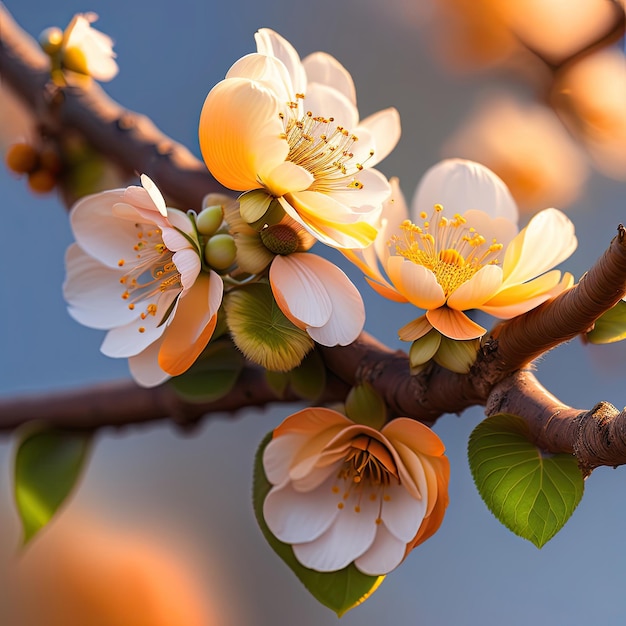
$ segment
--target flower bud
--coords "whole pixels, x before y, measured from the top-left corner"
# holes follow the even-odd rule
[[[21,174],[31,172],[37,167],[39,156],[37,152],[33,146],[27,143],[20,142],[14,144],[9,147],[5,156],[5,160],[8,168],[14,172]]]
[[[442,336],[437,330],[433,329],[426,334],[413,342],[409,351],[410,368],[416,368],[428,362],[437,352],[440,346],[442,340]]]
[[[45,169],[38,169],[28,174],[28,184],[32,191],[43,194],[51,191],[55,188],[57,181],[56,177],[49,171]]]
[[[219,234],[211,237],[205,245],[204,256],[207,263],[213,268],[217,270],[224,270],[233,264],[236,258],[236,248],[234,240],[232,236],[227,234]]]
[[[260,236],[263,243],[267,249],[276,254],[285,255],[291,254],[297,250],[299,246],[299,240],[298,235],[290,226],[283,224],[274,224],[260,231]]]
[[[439,348],[433,358],[440,365],[454,372],[462,374],[468,373],[476,359],[480,343],[480,339],[466,340],[455,340],[442,336]]]
[[[39,44],[46,54],[51,56],[55,54],[60,50],[63,40],[63,31],[57,27],[49,27],[42,31],[38,38]]]
[[[224,215],[223,209],[221,205],[216,205],[212,206],[209,206],[203,209],[196,218],[196,225],[198,230],[202,235],[209,236],[214,235],[221,225],[223,221]]]

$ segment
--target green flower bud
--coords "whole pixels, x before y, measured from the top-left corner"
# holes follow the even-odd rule
[[[216,205],[212,206],[209,206],[203,209],[196,218],[196,225],[198,230],[202,235],[209,236],[214,235],[221,225],[223,221],[224,215],[223,209],[221,205]]]
[[[225,270],[233,264],[236,258],[236,248],[234,240],[232,236],[227,234],[217,234],[210,238],[207,242],[204,249],[204,256],[206,261],[209,266],[217,270]]]
[[[468,372],[476,359],[478,350],[480,346],[480,340],[478,339],[464,341],[451,339],[442,336],[440,345],[433,359],[440,365],[456,373],[464,374]]]
[[[260,231],[260,236],[263,243],[267,249],[276,254],[283,255],[289,255],[297,250],[300,242],[297,234],[290,226],[283,224],[276,224],[267,227]]]
[[[413,342],[409,351],[410,368],[416,368],[428,362],[437,352],[440,346],[442,340],[442,336],[437,330],[433,329],[426,334]]]
[[[42,31],[38,39],[40,47],[44,50],[45,53],[51,56],[59,52],[63,41],[63,31],[57,27],[49,27]]]

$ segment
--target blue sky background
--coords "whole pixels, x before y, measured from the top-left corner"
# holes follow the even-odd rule
[[[400,13],[409,4],[401,1],[348,0],[299,3],[232,0],[225,2],[118,0],[13,2],[6,3],[18,23],[35,36],[48,25],[64,26],[75,12],[94,11],[101,15],[97,27],[114,37],[121,73],[104,89],[127,108],[147,114],[163,131],[199,154],[196,134],[199,112],[207,92],[239,57],[254,50],[253,32],[261,27],[272,27],[293,42],[302,56],[320,49],[333,54],[350,70],[355,81],[362,117],[393,104],[400,110],[404,132],[399,147],[380,167],[388,176],[398,175],[409,198],[422,173],[442,156],[440,147],[482,93],[495,83],[479,78],[445,76],[410,19]],[[434,428],[446,444],[451,463],[450,505],[441,530],[413,553],[368,602],[342,618],[344,625],[519,626],[530,624],[623,624],[626,613],[624,589],[626,478],[623,469],[600,468],[588,479],[583,500],[566,527],[540,551],[501,526],[484,506],[473,485],[465,453],[468,435],[483,415],[480,407],[458,416],[444,416]],[[249,504],[253,455],[260,439],[291,411],[288,407],[209,418],[194,436],[184,436],[168,425],[100,433],[85,477],[78,494],[61,516],[80,511],[127,529],[160,533],[193,559],[210,601],[220,607],[220,626],[324,626],[338,619],[314,600],[264,542]],[[0,167],[4,213],[2,306],[0,310],[0,392],[4,395],[62,389],[128,376],[125,362],[109,359],[98,353],[103,333],[81,327],[67,315],[61,293],[64,251],[72,240],[64,209],[55,196],[33,197],[24,183]],[[621,407],[625,402],[626,346],[585,347],[576,341],[545,356],[537,366],[539,380],[564,402],[586,409],[603,399]],[[581,199],[567,211],[576,224],[580,247],[565,267],[579,277],[602,252],[624,217],[624,185],[594,175]],[[0,438],[0,577],[10,571],[10,557],[20,538],[11,496],[10,477],[12,441]],[[410,309],[383,301],[364,285],[357,273],[345,268],[363,290],[368,314],[366,330],[395,348],[403,347],[396,337],[396,329],[413,317]],[[0,586],[0,615],[5,600]]]

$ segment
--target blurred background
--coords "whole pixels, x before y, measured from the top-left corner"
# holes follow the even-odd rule
[[[75,12],[95,11],[101,17],[96,27],[113,37],[121,73],[104,89],[124,106],[149,116],[161,129],[198,155],[197,122],[204,97],[235,60],[254,49],[253,33],[260,27],[272,27],[292,42],[303,57],[319,49],[335,55],[353,75],[362,118],[389,105],[399,109],[404,131],[398,148],[378,167],[388,176],[398,176],[408,200],[423,172],[443,156],[460,156],[482,161],[507,181],[521,206],[523,223],[536,211],[552,205],[565,210],[575,223],[580,247],[564,268],[579,278],[603,251],[626,216],[626,74],[623,40],[561,67],[561,61],[606,33],[617,5],[609,0],[385,0],[348,0],[299,3],[232,0],[228,2],[84,0],[12,2],[5,4],[21,26],[35,37],[47,26],[65,27]],[[253,456],[262,437],[297,407],[283,406],[212,417],[187,436],[168,424],[99,432],[90,462],[75,497],[20,558],[20,532],[11,494],[12,439],[0,436],[0,623],[10,626],[137,625],[234,626],[320,626],[337,623],[337,616],[317,603],[266,544],[255,523],[250,497]],[[532,623],[623,625],[626,612],[624,589],[626,475],[623,469],[598,468],[587,481],[584,498],[565,528],[540,551],[501,526],[484,506],[473,485],[466,458],[467,438],[483,414],[479,407],[458,416],[446,415],[435,425],[451,460],[450,505],[441,529],[391,574],[371,599],[342,618],[345,625],[520,626]],[[2,231],[5,279],[0,317],[0,392],[3,396],[61,390],[128,376],[126,361],[108,359],[98,352],[103,333],[80,326],[67,315],[61,293],[65,249],[72,240],[64,207],[55,194],[35,195],[23,180],[1,167],[0,178],[5,218]],[[626,345],[585,346],[577,340],[546,355],[536,366],[540,381],[564,402],[584,409],[604,399],[620,407],[625,403]],[[397,338],[396,329],[414,317],[412,309],[382,300],[344,263],[366,299],[367,331],[394,348],[405,348]],[[4,123],[4,141],[21,127]]]

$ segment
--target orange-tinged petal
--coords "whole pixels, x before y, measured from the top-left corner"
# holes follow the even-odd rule
[[[451,339],[462,340],[476,339],[484,335],[487,329],[474,322],[462,312],[445,306],[439,308],[427,311],[426,316],[431,324],[442,334]]]
[[[427,309],[432,309],[442,306],[445,301],[445,295],[433,272],[423,266],[411,262],[400,256],[392,256],[387,260],[386,269],[393,284],[411,303],[420,308]]]
[[[432,330],[433,327],[428,320],[425,315],[410,322],[398,330],[398,334],[399,338],[404,341],[414,341],[422,337]]]
[[[433,430],[421,423],[408,418],[396,418],[383,427],[382,432],[390,441],[393,446],[395,441],[400,441],[414,451],[431,456],[440,456],[444,454],[445,450],[445,446],[441,440]]]
[[[218,83],[207,96],[201,114],[199,128],[199,137],[202,154],[207,166],[216,179],[228,188],[241,191],[251,190],[260,187],[258,177],[270,172],[286,159],[289,149],[288,143],[281,135],[284,131],[279,115],[280,104],[273,92],[258,82],[243,78],[231,78]]]
[[[314,181],[313,175],[304,168],[289,161],[284,161],[276,167],[265,177],[261,179],[262,184],[271,194],[277,197],[288,193],[306,190]]]
[[[164,335],[158,359],[161,368],[173,376],[181,374],[191,366],[205,347],[210,339],[216,326],[218,310],[222,300],[223,284],[221,278],[215,272],[211,271],[210,275],[200,274],[191,288],[180,298],[176,312]]]
[[[408,302],[408,299],[390,287],[376,282],[367,277],[365,279],[368,284],[380,295],[395,302],[404,303]]]
[[[347,427],[353,424],[351,420],[334,410],[321,407],[310,407],[297,412],[288,417],[274,430],[273,434],[274,438],[290,432],[312,435],[322,430],[341,424]]]

